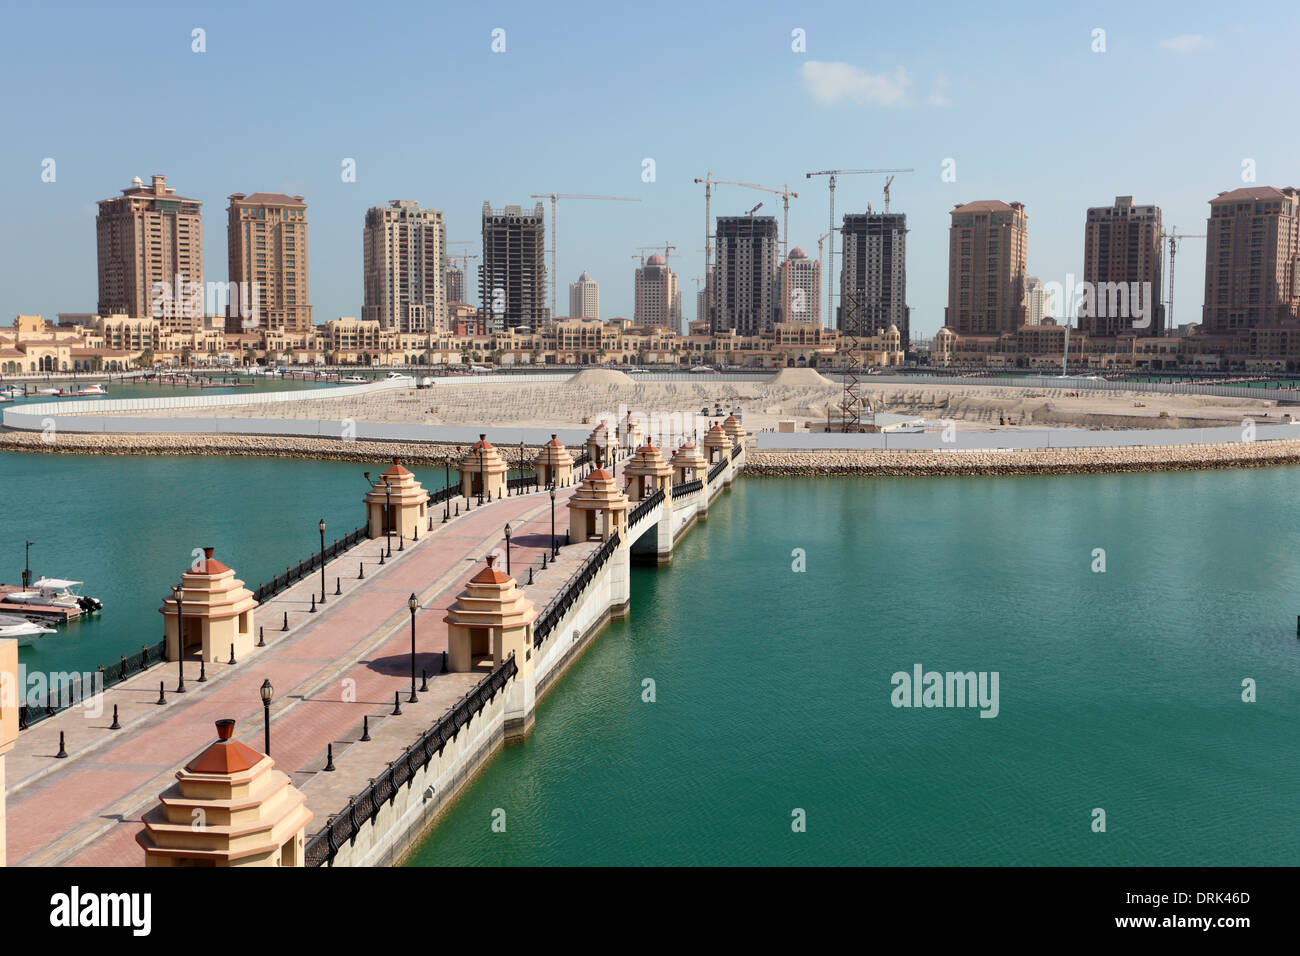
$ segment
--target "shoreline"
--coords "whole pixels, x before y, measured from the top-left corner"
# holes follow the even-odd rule
[[[746,470],[749,475],[779,477],[925,477],[1126,473],[1268,467],[1300,465],[1300,440],[1272,440],[1256,442],[1196,445],[946,452],[923,451],[748,449]],[[148,435],[65,433],[48,443],[34,432],[0,432],[0,452],[82,455],[172,455],[281,458],[347,462],[387,460],[396,457],[415,465],[441,464],[450,458],[455,463],[455,445],[361,440],[346,442],[335,439],[200,434]],[[525,447],[525,456],[531,460],[538,448]]]

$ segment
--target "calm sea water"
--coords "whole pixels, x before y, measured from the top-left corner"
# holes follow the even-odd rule
[[[535,733],[491,763],[414,856],[416,865],[493,864],[1294,864],[1300,856],[1299,770],[1294,747],[1300,683],[1300,648],[1292,624],[1300,607],[1300,519],[1292,505],[1295,469],[1024,479],[828,480],[744,479],[681,544],[671,567],[634,571],[631,618],[610,627],[539,708]],[[895,709],[890,676],[918,663],[928,670],[998,671],[1000,713],[990,720],[969,709]],[[1257,681],[1258,703],[1241,701],[1245,678]],[[1106,833],[1091,831],[1095,807],[1106,812]],[[806,813],[806,833],[792,832],[794,810]],[[806,572],[790,569],[797,547],[806,553]],[[643,702],[645,680],[655,681],[656,702]],[[1097,548],[1105,549],[1105,572],[1092,571]]]
[[[634,569],[631,617],[610,626],[540,706],[535,733],[497,756],[415,854],[417,864],[1294,864],[1300,855],[1299,769],[1293,748],[1300,689],[1300,645],[1292,625],[1300,608],[1300,516],[1292,504],[1295,468],[1226,472],[1011,479],[742,480],[680,544],[671,567]],[[35,572],[81,578],[106,611],[20,653],[30,667],[85,670],[160,639],[159,601],[199,546],[209,545],[252,586],[317,548],[322,515],[332,537],[361,523],[365,465],[266,459],[112,458],[2,454],[0,458],[0,580],[18,580],[24,539],[32,539]],[[890,704],[891,676],[921,663],[926,670],[999,672],[999,714],[983,720],[975,709],[897,709]],[[1106,834],[1091,831],[1094,807],[1106,810]],[[1256,704],[1240,700],[1246,677],[1258,683]],[[792,832],[793,811],[806,813],[806,833]],[[794,549],[803,549],[807,571],[792,571]],[[497,809],[505,811],[505,833],[491,827]],[[655,702],[642,701],[646,680],[654,680]],[[1098,548],[1105,551],[1105,573],[1093,572]]]

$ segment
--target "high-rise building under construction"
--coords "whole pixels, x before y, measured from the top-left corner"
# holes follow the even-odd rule
[[[485,201],[482,211],[482,256],[479,274],[479,290],[482,313],[489,329],[524,327],[538,328],[550,319],[545,258],[545,229],[544,206],[539,201],[528,215],[520,205],[510,205],[498,210]]]

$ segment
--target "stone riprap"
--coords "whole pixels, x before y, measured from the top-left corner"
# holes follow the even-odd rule
[[[1075,474],[1195,470],[1217,468],[1242,468],[1300,464],[1300,439],[1199,445],[937,452],[933,451],[779,450],[750,450],[745,473],[752,476],[888,476],[909,477],[948,476]]]
[[[1015,451],[958,451],[748,450],[747,473],[751,475],[798,476],[902,476],[1015,475],[1158,471],[1300,465],[1300,439],[1201,445],[1050,449]],[[115,435],[60,433],[46,442],[38,432],[0,432],[0,451],[62,454],[158,455],[208,455],[274,457],[370,462],[398,457],[413,464],[442,464],[449,454],[455,462],[455,446],[405,442],[343,441],[332,439],[201,434],[158,435],[142,434]],[[530,462],[540,449],[526,446],[525,455]]]

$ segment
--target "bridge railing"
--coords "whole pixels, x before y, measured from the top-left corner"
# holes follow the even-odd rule
[[[401,786],[414,778],[419,769],[427,768],[435,753],[441,755],[446,745],[471,723],[518,672],[514,654],[509,657],[425,732],[360,793],[350,798],[345,809],[327,819],[326,825],[307,842],[304,855],[307,868],[331,864],[342,845],[356,836],[365,820],[374,821],[385,802],[394,802]]]
[[[151,645],[142,645],[140,651],[129,656],[121,655],[120,661],[107,667],[100,665],[97,670],[88,675],[73,673],[71,677],[47,688],[42,695],[29,694],[22,688],[23,702],[19,705],[18,718],[19,730],[23,730],[44,719],[92,698],[106,688],[120,683],[166,660],[165,642],[161,641]],[[89,675],[89,687],[82,679]]]
[[[337,556],[355,545],[366,537],[366,528],[362,526],[328,545],[323,552],[315,553],[295,566],[286,569],[285,573],[276,576],[269,582],[260,583],[252,595],[258,603],[262,603],[296,583],[322,567],[323,563]]]
[[[540,647],[594,578],[619,545],[620,537],[616,531],[603,545],[589,556],[586,562],[576,571],[559,591],[535,622],[533,632],[534,647]]]
[[[662,503],[664,499],[664,493],[661,487],[651,495],[645,498],[633,509],[628,518],[629,529],[640,521],[651,511]]]
[[[700,479],[694,479],[694,480],[673,486],[671,497],[675,499],[701,490],[704,482]]]
[[[725,459],[720,461],[710,468],[708,475],[708,482],[712,483],[717,476],[727,467],[727,460]]]

